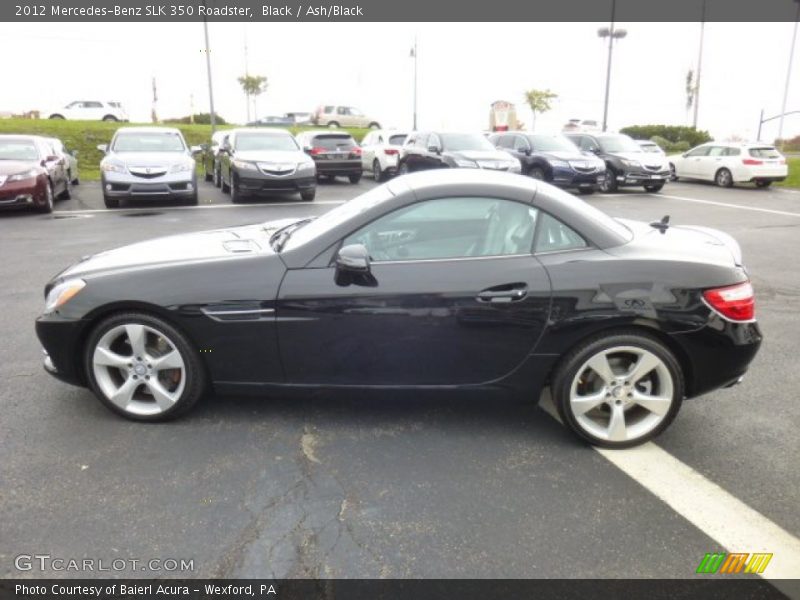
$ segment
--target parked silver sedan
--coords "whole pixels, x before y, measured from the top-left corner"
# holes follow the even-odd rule
[[[202,152],[200,147],[188,147],[180,131],[176,128],[158,127],[126,127],[118,129],[109,145],[99,145],[98,149],[105,153],[100,165],[104,200],[106,208],[118,208],[122,199],[161,198],[171,198],[178,199],[187,204],[197,204],[198,197],[194,155]]]

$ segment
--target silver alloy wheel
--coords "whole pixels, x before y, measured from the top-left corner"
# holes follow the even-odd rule
[[[96,344],[92,359],[93,373],[98,386],[107,399],[124,411],[134,415],[151,416],[161,414],[172,408],[182,395],[186,382],[186,367],[183,358],[174,342],[163,333],[152,327],[138,323],[126,323],[112,328],[104,334]]]
[[[732,182],[732,176],[730,172],[726,169],[721,169],[718,173],[716,178],[717,180],[717,184],[721,187],[729,187]]]
[[[672,375],[664,361],[651,351],[635,346],[616,346],[598,352],[583,364],[574,377],[570,390],[570,407],[577,423],[584,431],[596,438],[613,442],[624,442],[639,439],[654,430],[665,418],[673,404],[674,386]]]
[[[374,181],[379,182],[382,180],[383,175],[380,163],[376,158],[373,163],[373,175]]]
[[[52,184],[48,183],[46,191],[46,200],[45,207],[48,212],[52,211],[54,204],[54,193]]]

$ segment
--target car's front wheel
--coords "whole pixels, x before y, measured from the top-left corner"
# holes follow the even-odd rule
[[[307,190],[303,190],[301,193],[301,199],[304,201],[313,201],[315,198],[316,192],[316,188],[314,188]]]
[[[205,371],[198,354],[184,335],[165,320],[143,313],[133,312],[111,316],[99,324],[90,335],[85,350],[85,365],[88,383],[101,402],[113,411],[127,418],[142,421],[157,421],[172,418],[192,407],[202,395],[206,385]]]
[[[237,179],[232,174],[231,178],[230,189],[231,200],[234,204],[242,202],[244,200],[244,196],[239,186]]]
[[[44,200],[43,204],[37,207],[40,212],[49,213],[53,212],[54,204],[54,195],[52,183],[48,181],[46,185]]]
[[[605,193],[613,193],[617,191],[618,185],[615,172],[608,168],[605,173],[604,177],[600,185],[600,190]]]
[[[677,181],[679,178],[676,172],[676,168],[674,164],[670,162],[669,166],[670,170],[670,179],[673,181]]]
[[[671,351],[657,339],[644,333],[635,331],[623,331],[589,338],[565,356],[554,377],[552,387],[553,400],[563,422],[579,437],[595,445],[612,448],[624,448],[641,444],[662,432],[675,417],[680,407],[684,393],[684,382],[681,368]]]
[[[770,186],[772,182],[763,180],[760,180],[756,181],[756,186],[759,188],[766,188]]]

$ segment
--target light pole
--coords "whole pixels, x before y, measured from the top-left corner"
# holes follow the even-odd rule
[[[783,148],[783,132],[784,118],[786,111],[786,107],[792,71],[793,59],[798,28],[798,21],[800,21],[800,0],[794,0],[797,4],[797,12],[795,17],[792,40],[789,57],[786,81],[785,85],[780,117],[779,124],[778,137],[782,150]]]
[[[615,29],[615,12],[616,0],[612,0],[611,20],[609,28],[598,28],[597,35],[602,38],[608,38],[608,56],[603,119],[602,131],[607,131],[607,121],[610,87],[610,83],[612,64],[613,46],[615,40],[624,38],[627,34],[627,31],[623,29]]]
[[[417,65],[418,55],[417,38],[415,34],[414,41],[414,45],[410,52],[410,57],[413,58],[413,124],[412,129],[417,130],[417,91],[418,81],[417,72],[418,74]]]
[[[703,54],[704,36],[706,5],[706,0],[703,0],[702,6],[700,39],[698,60],[697,69],[697,76],[695,88],[694,99],[693,129],[697,129],[699,104],[700,89],[702,62]]]
[[[208,28],[207,19],[204,15],[203,22],[204,27],[205,47],[206,61],[208,85],[210,110],[210,123],[212,136],[215,131],[216,124],[213,95],[213,90],[211,66],[210,55],[210,50]],[[205,0],[203,2],[204,6],[207,4]]]

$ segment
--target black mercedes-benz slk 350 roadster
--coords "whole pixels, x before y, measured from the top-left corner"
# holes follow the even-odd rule
[[[296,219],[174,236],[135,244],[85,258],[56,276],[45,288],[46,308],[35,327],[46,352],[45,369],[66,382],[89,387],[113,412],[144,422],[173,417],[189,409],[206,390],[220,394],[261,393],[293,387],[325,388],[352,387],[434,389],[482,388],[520,392],[535,400],[547,385],[563,421],[583,440],[609,447],[633,446],[658,434],[673,420],[683,400],[738,382],[756,353],[762,337],[754,316],[754,297],[737,243],[725,233],[701,227],[670,226],[667,219],[650,224],[614,219],[553,186],[517,175],[460,169],[412,174],[375,188],[315,219]]]

